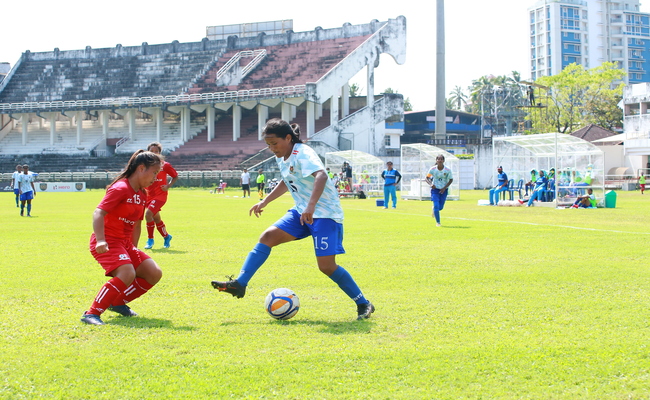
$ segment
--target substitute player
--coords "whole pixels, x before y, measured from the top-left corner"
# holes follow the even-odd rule
[[[105,270],[105,275],[112,277],[100,290],[88,311],[83,314],[81,321],[93,325],[105,325],[100,316],[107,309],[127,317],[138,315],[125,304],[140,297],[158,283],[163,273],[154,260],[137,248],[147,196],[144,188],[152,184],[159,172],[162,161],[158,154],[138,149],[132,156],[125,169],[107,188],[106,194],[93,213],[93,233],[90,238],[90,251],[93,256]]]
[[[299,126],[280,119],[270,119],[263,131],[265,142],[276,157],[276,161],[281,173],[282,179],[269,195],[250,209],[249,213],[259,217],[267,205],[289,190],[296,204],[286,215],[262,233],[258,243],[248,255],[237,279],[224,282],[216,281],[211,282],[214,288],[240,298],[244,297],[248,282],[269,256],[273,246],[311,236],[314,242],[316,257],[319,269],[340,287],[357,304],[357,319],[361,320],[369,317],[376,309],[365,297],[349,273],[335,262],[336,255],[345,253],[342,243],[343,237],[343,213],[337,191],[325,172],[325,168],[316,152],[299,139]]]
[[[441,154],[436,157],[436,164],[429,171],[426,177],[426,181],[431,187],[431,199],[433,203],[433,211],[432,213],[436,220],[436,226],[441,227],[440,218],[440,211],[442,211],[444,207],[448,193],[448,187],[453,183],[453,177],[452,170],[444,165],[445,159],[444,155]]]
[[[261,201],[264,197],[265,177],[263,173],[263,169],[261,167],[258,171],[258,175],[256,181],[258,189],[258,196]]]
[[[163,160],[161,169],[154,183],[146,189],[148,196],[146,207],[145,216],[148,239],[144,249],[151,249],[154,244],[154,228],[156,228],[163,238],[164,241],[163,248],[169,248],[172,237],[167,231],[164,223],[159,212],[167,201],[168,194],[168,190],[174,185],[178,178],[178,174],[171,164]],[[162,149],[161,143],[153,142],[146,149],[160,156]],[[167,179],[171,176],[171,182]]]
[[[27,209],[27,216],[31,218],[32,201],[35,197],[36,193],[34,184],[35,176],[29,172],[29,167],[26,163],[22,167],[23,173],[18,175],[17,178],[19,186],[20,200],[20,215],[24,217],[25,205]]]

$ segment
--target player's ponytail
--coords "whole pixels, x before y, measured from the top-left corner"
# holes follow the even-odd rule
[[[284,138],[288,135],[292,136],[291,137],[291,141],[293,144],[300,143],[304,142],[299,138],[300,134],[300,129],[299,125],[295,123],[289,124],[288,122],[278,118],[275,118],[268,121],[263,131],[263,135],[272,135],[280,138]]]
[[[117,182],[122,179],[131,177],[135,172],[139,165],[143,165],[147,168],[152,166],[161,164],[161,157],[153,152],[147,151],[140,149],[135,152],[131,157],[125,168],[107,187],[107,189]]]

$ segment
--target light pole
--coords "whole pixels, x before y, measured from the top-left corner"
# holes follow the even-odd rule
[[[445,40],[444,17],[444,0],[437,0],[436,28],[437,26],[436,42],[436,119],[434,139],[434,144],[439,139],[446,139],[446,107],[445,74]]]

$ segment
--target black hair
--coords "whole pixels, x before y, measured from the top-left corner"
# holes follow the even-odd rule
[[[147,147],[147,151],[150,151],[151,147],[155,146],[159,148],[161,153],[163,148],[160,142],[154,141],[155,142],[151,142]]]
[[[304,142],[299,138],[300,134],[300,129],[299,125],[295,123],[291,124],[284,120],[278,118],[274,118],[267,121],[266,125],[263,131],[263,135],[272,135],[280,138],[284,138],[288,135],[291,135],[291,141],[293,144],[300,143]]]
[[[139,165],[143,165],[147,168],[157,164],[161,164],[162,160],[160,156],[152,152],[140,149],[135,152],[131,157],[125,168],[107,187],[108,188],[110,187],[118,181],[125,178],[129,178],[136,170]]]

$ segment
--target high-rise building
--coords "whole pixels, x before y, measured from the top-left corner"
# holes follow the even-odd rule
[[[539,0],[529,9],[530,27],[530,44],[531,78],[534,80],[542,76],[555,75],[571,63],[581,64],[586,68],[594,68],[608,61],[615,62],[628,73],[625,79],[626,83],[650,82],[650,13],[639,12],[640,0]]]

